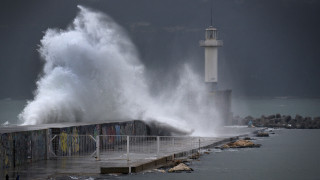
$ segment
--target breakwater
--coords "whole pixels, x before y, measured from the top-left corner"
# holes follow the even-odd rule
[[[266,116],[262,115],[261,117],[257,118],[251,117],[253,116],[248,116],[244,118],[242,118],[238,116],[233,117],[232,124],[235,125],[252,125],[256,127],[266,127],[277,128],[298,129],[320,129],[320,117],[304,117],[300,115],[296,115],[295,118],[289,115],[273,114],[275,115],[270,115]]]
[[[208,148],[238,136],[253,132],[257,128],[235,128],[229,127],[221,128],[226,134],[222,134],[218,137],[167,136],[175,130],[162,125],[151,125],[137,120],[124,122],[87,124],[79,123],[56,124],[33,126],[7,127],[0,128],[1,136],[1,151],[5,156],[1,156],[1,179],[7,174],[11,177],[16,177],[19,175],[25,179],[44,178],[61,174],[98,174],[102,173],[101,168],[109,168],[122,167],[127,169],[154,162],[157,165],[163,162],[157,160],[168,156],[176,158],[189,155],[203,148]],[[25,139],[18,139],[23,137],[25,134]],[[229,134],[230,131],[234,133]]]
[[[55,135],[63,136],[67,134],[80,135],[91,135],[94,137],[98,135],[149,135],[152,131],[148,125],[142,121],[138,120],[132,121],[108,123],[88,124],[83,123],[49,124],[35,126],[26,126],[4,127],[0,127],[0,169],[3,170],[15,168],[21,165],[38,161],[49,159],[49,153],[50,139]]]

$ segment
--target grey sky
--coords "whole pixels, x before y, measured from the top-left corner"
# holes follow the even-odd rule
[[[76,16],[78,4],[101,11],[109,15],[125,28],[136,45],[150,77],[160,79],[152,84],[155,89],[161,86],[174,76],[176,67],[185,62],[192,63],[199,73],[203,74],[203,66],[204,50],[198,46],[198,41],[204,38],[204,29],[210,24],[210,1],[201,0],[55,0],[1,0],[0,17],[0,98],[31,98],[34,90],[37,77],[41,71],[42,65],[36,50],[44,31],[48,28],[65,28]],[[220,37],[224,42],[224,46],[219,49],[219,84],[221,88],[232,88],[235,95],[270,96],[320,96],[320,48],[318,44],[320,40],[320,1],[311,0],[213,0],[213,18],[214,26],[218,28]]]

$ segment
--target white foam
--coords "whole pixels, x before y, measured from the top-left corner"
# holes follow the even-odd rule
[[[130,119],[155,120],[166,123],[185,130],[194,130],[195,134],[205,133],[214,134],[211,128],[219,124],[219,117],[212,106],[207,105],[208,97],[202,79],[187,64],[179,68],[180,80],[177,86],[161,93],[156,97],[150,95],[149,88],[145,78],[144,66],[140,61],[135,47],[123,29],[110,17],[99,12],[95,12],[82,6],[78,6],[80,10],[73,22],[66,30],[56,29],[48,29],[41,41],[39,52],[45,63],[42,76],[37,82],[37,88],[34,99],[28,103],[18,118],[25,124],[35,124],[59,122],[80,122],[111,121],[122,119]]]

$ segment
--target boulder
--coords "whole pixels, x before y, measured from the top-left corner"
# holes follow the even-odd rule
[[[174,172],[189,171],[193,171],[194,170],[183,163],[180,163],[180,164],[168,170],[168,172],[171,172],[169,173]]]
[[[155,172],[166,173],[166,171],[162,169],[154,169]]]
[[[303,117],[297,114],[295,118],[296,122],[301,123],[303,121]]]
[[[200,153],[196,152],[198,153],[193,154],[190,156],[188,157],[191,159],[199,159],[200,155]]]
[[[281,122],[281,118],[276,118],[275,121],[276,125],[277,124]]]
[[[248,140],[236,140],[238,141],[228,143],[221,146],[221,149],[236,148],[246,148],[259,147],[262,145],[256,144],[255,144],[252,142]]]
[[[292,118],[291,117],[289,114],[288,116],[284,116],[286,117],[284,118],[286,123],[290,122]]]
[[[277,116],[273,115],[270,115],[266,118],[269,119],[273,119]]]
[[[231,147],[227,144],[225,144],[221,146],[221,149],[227,149]]]
[[[314,117],[313,120],[315,121],[319,121],[320,123],[320,117]]]
[[[235,142],[231,145],[238,147],[251,147],[255,144],[254,143],[248,140],[239,140]]]
[[[269,137],[269,133],[265,132],[258,132],[257,135],[257,137]]]

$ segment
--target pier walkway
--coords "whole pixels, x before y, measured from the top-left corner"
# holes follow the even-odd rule
[[[179,136],[103,136],[101,135],[94,138],[89,136],[69,135],[62,137],[56,136],[51,139],[50,152],[50,156],[49,160],[43,160],[22,165],[15,168],[1,170],[1,174],[7,174],[14,179],[19,173],[20,179],[44,179],[64,175],[90,176],[102,173],[126,173],[143,171],[143,170],[156,168],[175,158],[186,157],[203,149],[211,148],[238,136],[244,136],[252,133],[258,129],[253,128],[236,127],[226,127],[219,137],[201,137]],[[64,141],[68,143],[63,144]]]

